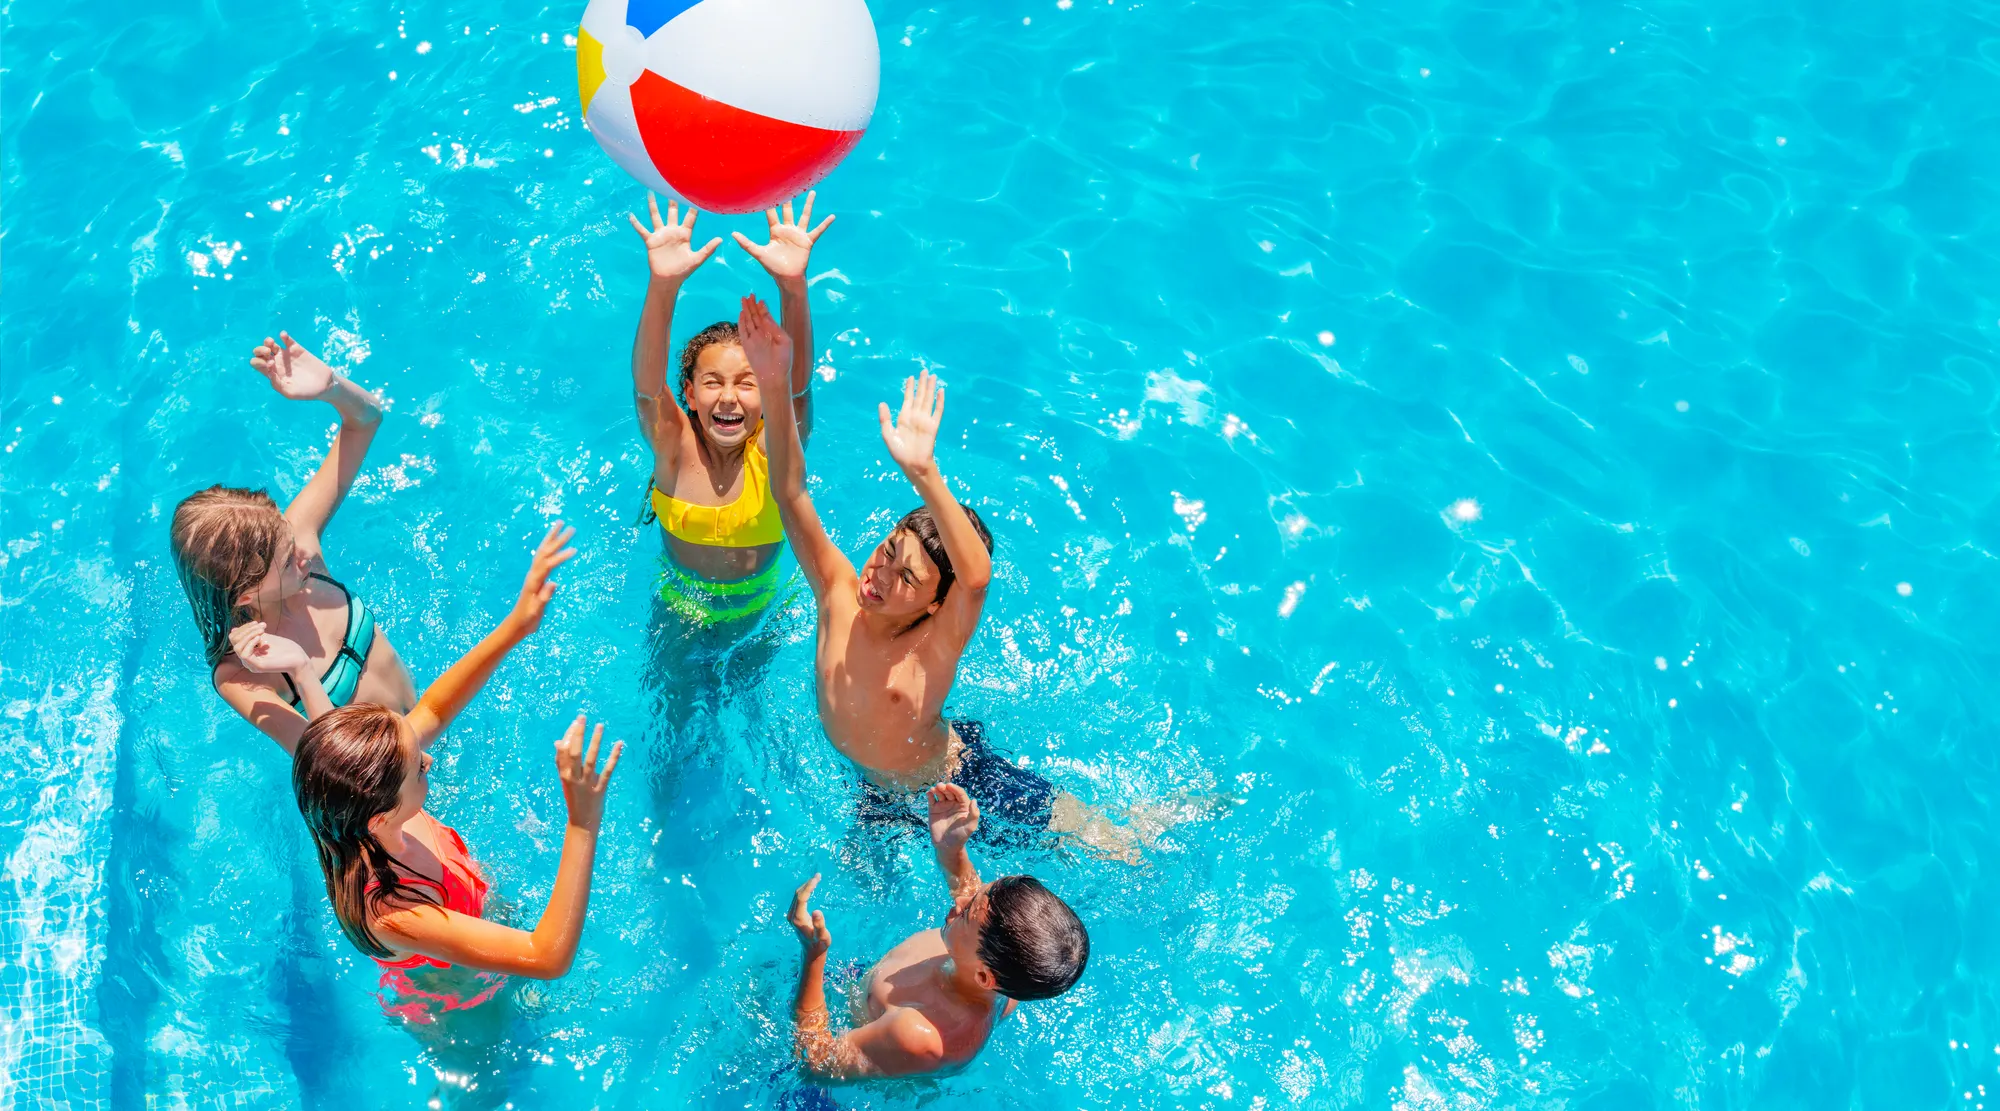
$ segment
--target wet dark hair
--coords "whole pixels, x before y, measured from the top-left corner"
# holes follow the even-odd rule
[[[907,531],[914,535],[927,556],[938,569],[938,579],[934,602],[943,602],[957,577],[934,517],[927,507],[920,507],[904,515],[890,535]],[[990,556],[994,549],[994,542],[990,532],[974,509],[959,503]]]
[[[357,703],[333,710],[308,724],[293,756],[294,794],[315,846],[331,904],[342,931],[357,948],[371,957],[390,957],[393,952],[376,937],[370,925],[386,904],[437,903],[433,892],[401,881],[392,857],[368,827],[372,819],[397,808],[407,763],[400,739],[402,716],[383,706]]]
[[[1013,875],[1000,878],[987,887],[988,915],[978,941],[978,957],[994,975],[998,992],[1020,1002],[1057,997],[1071,988],[1083,974],[1089,957],[1090,941],[1083,923],[1067,904],[1030,875]]]
[[[720,345],[741,345],[737,322],[724,320],[712,324],[704,328],[688,340],[682,349],[680,357],[680,389],[683,408],[687,406],[686,394],[696,371],[699,356],[705,349]]]
[[[228,634],[248,613],[236,601],[243,593],[255,590],[269,571],[281,544],[291,531],[280,509],[266,491],[216,485],[189,496],[176,505],[170,532],[170,544],[179,578],[190,605],[211,671],[231,653]]]

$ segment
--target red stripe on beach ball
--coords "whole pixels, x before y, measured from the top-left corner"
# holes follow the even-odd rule
[[[630,88],[640,134],[649,156],[669,184],[690,202],[707,211],[742,214],[767,208],[799,193],[822,179],[859,141],[864,132],[820,129],[770,118],[706,98],[647,69]]]

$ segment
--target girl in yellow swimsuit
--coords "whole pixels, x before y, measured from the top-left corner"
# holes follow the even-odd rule
[[[656,198],[649,197],[651,228],[630,217],[646,246],[650,280],[634,344],[632,370],[638,421],[653,450],[654,462],[647,509],[662,525],[669,557],[660,592],[667,606],[694,625],[747,628],[778,596],[783,579],[778,569],[785,536],[771,494],[763,429],[764,399],[739,342],[733,320],[709,325],[686,342],[679,361],[679,404],[667,389],[666,375],[673,310],[682,284],[721,245],[718,237],[697,250],[692,248],[693,208],[682,219],[675,201],[662,221]],[[779,288],[783,327],[793,340],[790,400],[803,438],[811,427],[812,333],[805,273],[813,245],[835,217],[811,225],[814,194],[808,193],[796,220],[791,203],[766,211],[770,241],[761,245],[736,232],[734,240],[766,269]]]

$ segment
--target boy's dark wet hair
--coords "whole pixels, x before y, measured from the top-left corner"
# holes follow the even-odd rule
[[[979,957],[996,978],[998,992],[1018,1001],[1043,1000],[1064,994],[1081,976],[1088,961],[1090,944],[1086,928],[1071,908],[1033,877],[1013,874],[994,881],[987,889],[988,913],[978,944]]]
[[[683,406],[685,406],[687,389],[694,375],[700,353],[710,347],[718,345],[741,345],[736,322],[724,320],[707,326],[688,340],[682,349],[680,359],[680,387]]]
[[[906,514],[897,525],[894,532],[907,531],[914,535],[930,561],[937,567],[939,575],[934,601],[942,603],[957,578],[936,522],[928,508],[920,507]],[[994,549],[994,542],[989,531],[975,510],[960,503],[961,507],[990,555]]]

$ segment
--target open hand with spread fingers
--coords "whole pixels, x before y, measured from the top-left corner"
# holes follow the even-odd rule
[[[565,546],[575,534],[575,529],[558,520],[553,523],[535,551],[531,565],[516,603],[508,618],[518,635],[527,636],[538,629],[548,603],[557,589],[557,584],[548,581],[553,570],[576,555],[576,550]]]
[[[600,825],[605,791],[622,752],[622,741],[613,743],[600,770],[597,765],[604,726],[600,723],[592,730],[587,751],[582,741],[587,718],[580,713],[556,745],[556,759],[570,825],[595,832]]]
[[[929,370],[925,370],[916,378],[906,379],[902,409],[892,422],[891,411],[885,402],[878,407],[882,437],[894,461],[909,475],[927,470],[935,465],[935,444],[944,406],[944,386]]]
[[[805,198],[802,211],[795,220],[792,201],[785,201],[781,218],[777,206],[766,210],[770,241],[760,246],[740,232],[732,232],[735,241],[764,267],[780,285],[803,280],[813,245],[836,217],[827,215],[816,228],[812,226],[812,213],[816,194],[809,191]]]
[[[683,222],[678,209],[678,202],[671,199],[666,220],[662,220],[656,197],[649,192],[650,229],[635,216],[628,213],[628,218],[646,246],[649,269],[654,281],[678,283],[684,280],[710,257],[722,241],[718,236],[698,250],[692,248],[692,230],[698,212],[691,204]]]

